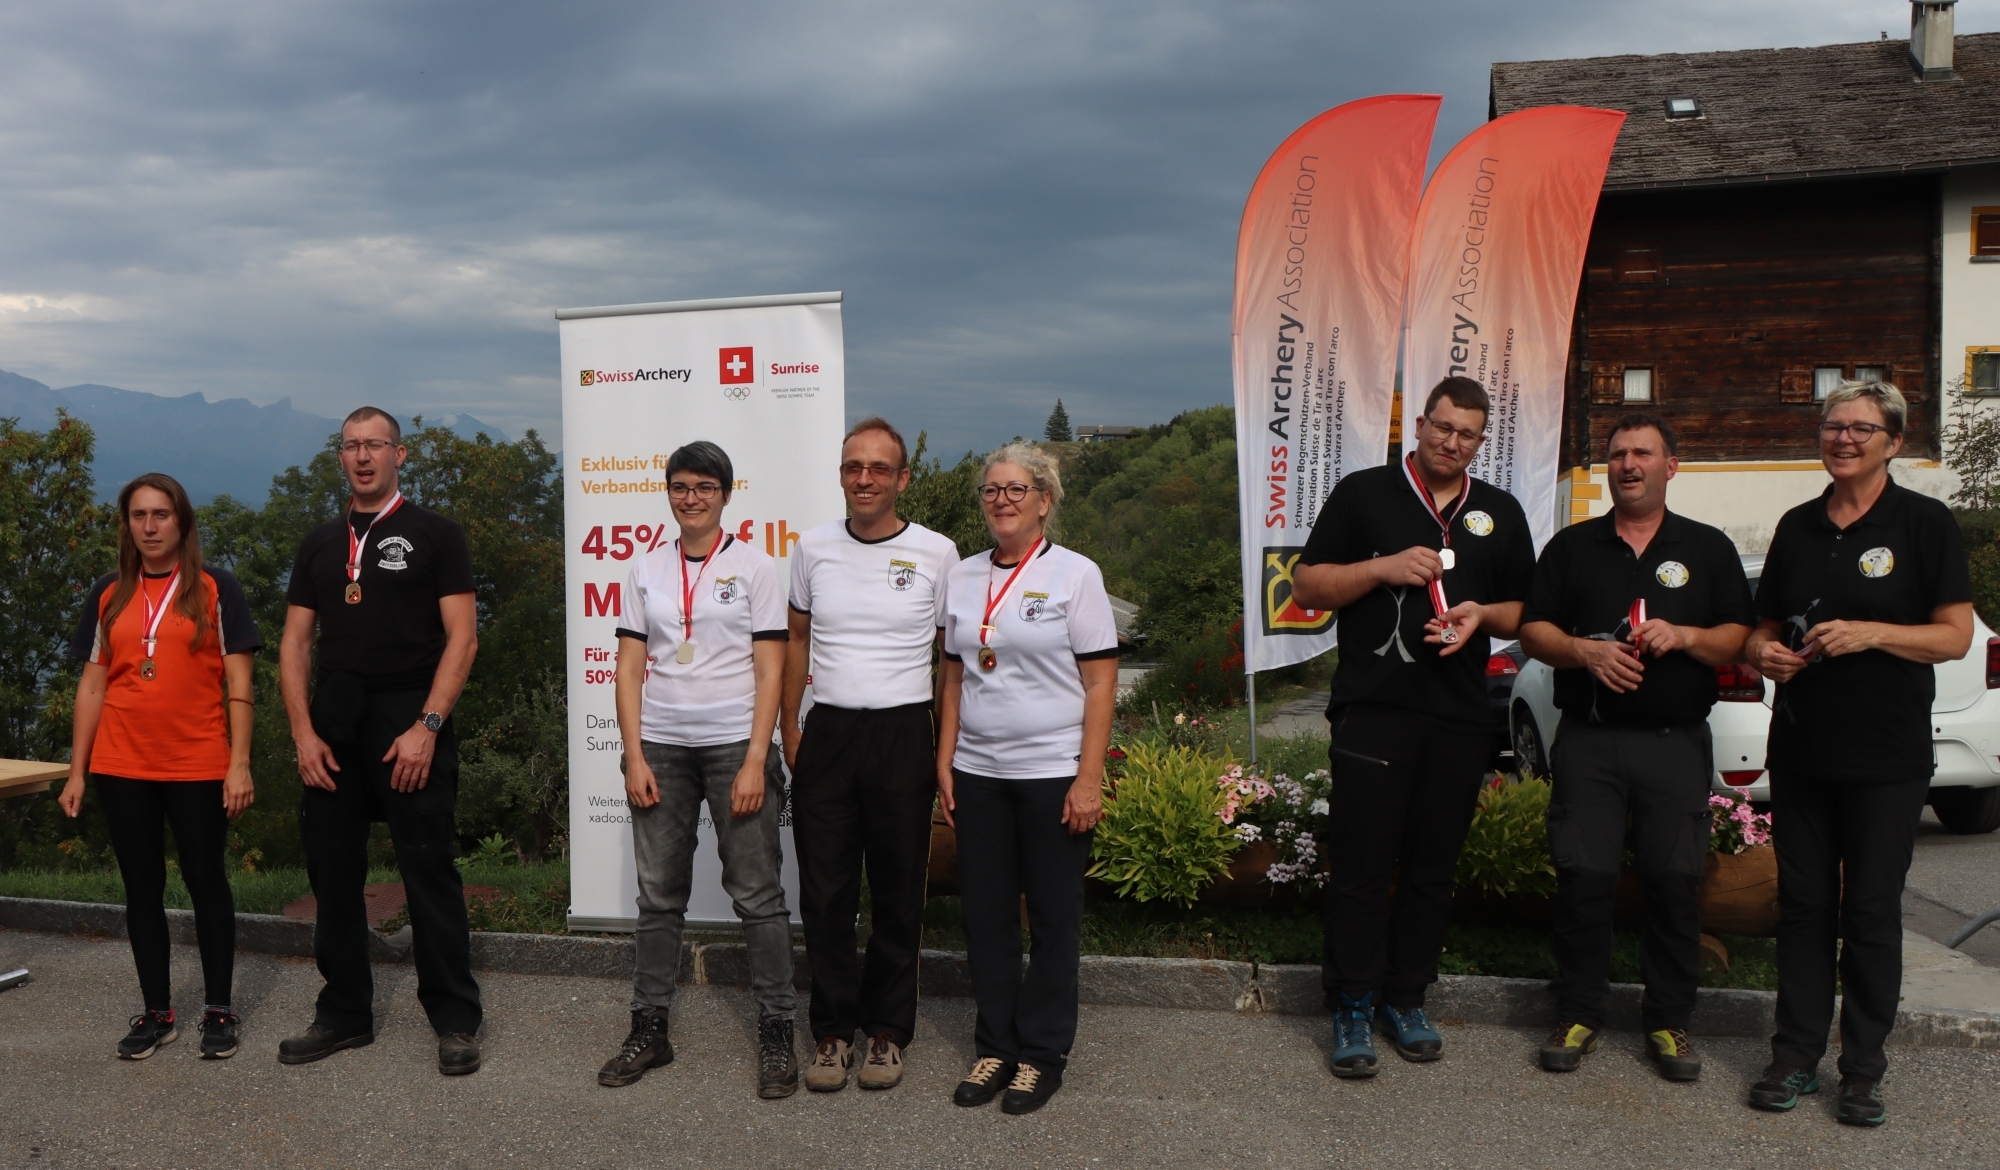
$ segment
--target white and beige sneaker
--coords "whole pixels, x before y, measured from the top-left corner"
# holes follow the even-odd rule
[[[805,1068],[803,1075],[806,1087],[813,1092],[835,1092],[845,1087],[853,1060],[853,1047],[849,1042],[833,1037],[826,1037],[819,1040],[812,1062]]]
[[[903,1077],[903,1065],[900,1046],[891,1040],[887,1033],[878,1033],[872,1038],[867,1055],[857,1079],[860,1088],[868,1090],[883,1090],[895,1087]]]

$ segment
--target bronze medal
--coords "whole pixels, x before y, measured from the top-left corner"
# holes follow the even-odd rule
[[[357,582],[352,582],[345,589],[345,603],[352,605],[360,603],[362,597],[361,588]]]
[[[156,677],[156,668],[154,660],[150,657],[145,657],[139,667],[139,675],[142,680],[151,681]]]
[[[985,670],[993,670],[997,663],[997,657],[992,647],[982,646],[978,652],[977,659],[980,667]]]

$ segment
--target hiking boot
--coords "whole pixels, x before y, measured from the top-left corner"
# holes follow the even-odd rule
[[[601,1068],[597,1078],[600,1086],[619,1087],[638,1082],[649,1069],[672,1063],[675,1054],[668,1036],[669,1010],[665,1008],[632,1010],[630,1031],[615,1056]]]
[[[973,1067],[954,1089],[953,1103],[963,1107],[977,1107],[985,1105],[1002,1092],[1015,1078],[1018,1066],[996,1057],[982,1057],[977,1060]]]
[[[771,1016],[759,1020],[759,1096],[768,1099],[787,1097],[795,1093],[799,1082],[799,1071],[795,1056],[794,1023],[791,1018]]]
[[[1701,1071],[1701,1059],[1695,1053],[1688,1033],[1682,1027],[1650,1031],[1646,1037],[1649,1056],[1654,1060],[1663,1079],[1676,1082],[1689,1082],[1698,1079]]]
[[[1814,1070],[1774,1062],[1765,1069],[1760,1080],[1753,1085],[1748,1095],[1748,1104],[1761,1110],[1776,1112],[1791,1111],[1798,1103],[1801,1096],[1816,1093],[1822,1085]]]
[[[1540,1065],[1547,1071],[1558,1072],[1573,1071],[1578,1068],[1583,1057],[1596,1049],[1600,1042],[1600,1030],[1566,1021],[1559,1021],[1551,1035],[1539,1048]]]
[[[438,1067],[440,1074],[447,1076],[468,1075],[479,1071],[481,1064],[481,1053],[475,1035],[455,1032],[440,1035],[438,1039]]]
[[[201,1058],[210,1060],[227,1059],[237,1052],[240,1020],[234,1013],[225,1008],[211,1008],[206,1011],[199,1027],[201,1035]]]
[[[318,1061],[344,1048],[357,1048],[372,1043],[375,1037],[372,1031],[343,1032],[314,1022],[303,1035],[281,1040],[278,1058],[282,1064],[297,1065]]]
[[[1421,1006],[1405,1010],[1383,1003],[1378,1010],[1377,1019],[1382,1031],[1398,1054],[1409,1062],[1428,1062],[1440,1059],[1442,1052],[1442,1037],[1429,1022]]]
[[[828,1036],[819,1039],[812,1062],[804,1069],[803,1079],[808,1090],[821,1093],[839,1091],[846,1086],[854,1055],[852,1044],[838,1037]]]
[[[903,1077],[902,1049],[890,1038],[887,1032],[875,1034],[870,1044],[868,1054],[857,1078],[857,1084],[863,1090],[883,1090],[895,1087]]]
[[[1018,1065],[1002,1099],[1001,1108],[1004,1114],[1019,1115],[1034,1112],[1043,1106],[1061,1086],[1061,1074],[1042,1071],[1024,1062]]]
[[[130,1032],[117,1045],[117,1055],[120,1059],[137,1061],[148,1058],[160,1048],[177,1040],[178,1031],[172,1009],[162,1012],[148,1008],[129,1022]]]
[[[1840,1123],[1855,1126],[1874,1127],[1882,1125],[1886,1120],[1886,1109],[1879,1081],[1856,1077],[1845,1077],[1841,1080],[1837,1119]]]
[[[1339,997],[1340,1008],[1335,1012],[1336,1045],[1327,1059],[1330,1070],[1337,1077],[1355,1079],[1373,1077],[1378,1070],[1373,1035],[1374,996],[1372,992],[1356,1000],[1343,995]]]

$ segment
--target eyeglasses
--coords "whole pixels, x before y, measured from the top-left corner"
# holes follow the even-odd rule
[[[842,478],[857,479],[865,471],[875,478],[882,479],[894,477],[902,469],[882,463],[873,463],[847,462],[840,465],[839,470]]]
[[[704,482],[691,485],[677,482],[669,484],[668,493],[673,500],[684,500],[690,497],[705,501],[714,499],[721,490],[721,485],[713,482]]]
[[[1004,485],[984,484],[978,490],[979,498],[985,503],[990,504],[996,502],[1003,494],[1008,502],[1021,503],[1030,491],[1039,491],[1043,489],[1016,482]]]
[[[1483,442],[1484,433],[1454,428],[1439,422],[1433,418],[1426,416],[1424,420],[1427,426],[1439,434],[1441,441],[1455,436],[1468,445]]]
[[[1877,434],[1890,430],[1886,426],[1865,422],[1842,423],[1824,422],[1818,428],[1822,441],[1837,441],[1845,435],[1851,435],[1855,442],[1865,444]]]
[[[353,455],[365,449],[372,454],[380,454],[390,448],[398,445],[395,440],[369,439],[367,440],[349,440],[340,444],[339,450],[344,454]]]

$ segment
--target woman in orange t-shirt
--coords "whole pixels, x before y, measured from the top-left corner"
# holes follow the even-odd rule
[[[128,931],[146,1007],[117,1048],[119,1057],[139,1061],[179,1037],[170,997],[164,829],[171,825],[184,880],[192,900],[206,986],[206,1007],[201,1025],[203,1058],[221,1059],[236,1052],[239,1021],[230,1008],[235,932],[233,899],[224,862],[228,822],[255,799],[249,763],[252,727],[252,653],[262,646],[241,589],[231,573],[203,565],[193,508],[181,485],[166,475],[148,472],[125,486],[118,499],[119,568],[93,585],[71,649],[85,664],[76,695],[71,770],[58,803],[71,818],[80,815],[87,777],[95,783],[126,889]]]

